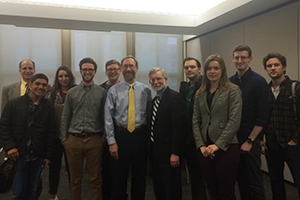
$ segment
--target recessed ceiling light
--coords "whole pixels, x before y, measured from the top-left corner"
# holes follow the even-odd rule
[[[227,0],[187,0],[183,1],[175,0],[153,0],[149,1],[133,0],[110,0],[106,1],[94,0],[83,0],[85,1],[77,0],[0,0],[0,1],[5,2],[17,3],[24,4],[43,5],[50,6],[65,7],[87,9],[98,10],[115,11],[122,12],[145,13],[155,14],[178,15],[198,16],[199,15],[226,1]]]

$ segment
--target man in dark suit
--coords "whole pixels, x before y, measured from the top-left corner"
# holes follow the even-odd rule
[[[22,60],[19,64],[19,72],[22,77],[22,80],[17,82],[3,87],[2,91],[2,95],[1,110],[3,110],[7,102],[12,99],[24,95],[26,91],[26,88],[27,82],[28,84],[35,73],[35,64],[32,60],[26,59],[27,60]]]
[[[149,117],[150,145],[150,160],[152,172],[153,185],[155,196],[157,200],[182,200],[181,177],[180,159],[183,145],[183,122],[185,114],[184,104],[184,100],[181,94],[171,89],[167,85],[167,80],[168,80],[166,72],[162,69],[156,67],[149,71],[149,81],[153,89],[157,92],[157,96],[154,98],[150,107]]]
[[[207,199],[205,182],[199,160],[199,149],[196,148],[195,140],[193,134],[192,122],[193,110],[195,95],[197,91],[200,87],[202,82],[202,75],[200,75],[201,70],[201,66],[200,61],[196,59],[191,57],[184,58],[183,64],[184,72],[186,76],[189,80],[189,82],[183,81],[181,82],[179,91],[183,96],[185,100],[186,112],[186,122],[184,130],[184,158],[187,164],[188,169],[190,176],[190,182],[192,197],[193,200],[205,200]]]

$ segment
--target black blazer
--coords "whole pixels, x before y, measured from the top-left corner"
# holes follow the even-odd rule
[[[185,104],[184,105],[187,110],[185,111],[187,112],[186,116],[187,120],[186,121],[184,130],[186,134],[185,137],[189,139],[189,142],[194,142],[193,130],[192,119],[193,115],[193,111],[195,96],[196,93],[200,87],[202,83],[202,75],[200,75],[197,80],[193,91],[192,97],[190,101],[190,105],[188,109],[186,108]],[[184,99],[185,101],[186,99],[187,95],[189,86],[190,86],[190,82],[183,81],[180,83],[180,87],[179,91],[182,95]]]
[[[153,131],[154,135],[154,141],[153,143],[150,141],[152,148],[150,148],[151,155],[157,158],[162,162],[166,162],[169,163],[171,154],[175,154],[181,156],[183,144],[183,123],[185,115],[184,100],[181,94],[167,87],[162,97],[157,113]],[[153,107],[153,99],[149,108],[148,116],[149,132],[150,133],[151,122],[151,118]]]

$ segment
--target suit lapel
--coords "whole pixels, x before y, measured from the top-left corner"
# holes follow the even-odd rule
[[[162,108],[164,108],[164,105],[169,101],[167,100],[169,91],[170,90],[168,86],[167,87],[164,92],[162,98],[161,97],[160,102],[156,116],[158,117],[162,111]]]
[[[13,96],[13,97],[17,97],[20,96],[20,88],[21,82],[17,82],[19,83],[14,84],[12,92]]]
[[[211,109],[212,110],[220,95],[220,91],[218,88],[215,92],[214,96],[212,100]]]

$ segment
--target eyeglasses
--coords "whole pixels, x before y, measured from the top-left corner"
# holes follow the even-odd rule
[[[111,72],[115,72],[119,70],[119,68],[108,68],[110,69],[106,69],[106,71]]]
[[[250,57],[242,56],[236,56],[232,58],[236,61],[238,61],[240,59],[243,61],[247,59],[248,58]]]
[[[154,78],[149,80],[149,81],[151,84],[155,82],[155,81],[160,82],[165,78],[157,77],[159,78]]]
[[[95,70],[96,69],[88,68],[81,68],[83,69],[79,69],[86,73],[87,72],[94,72]]]

